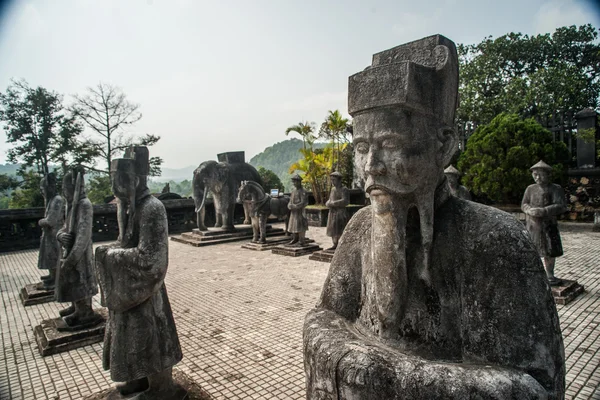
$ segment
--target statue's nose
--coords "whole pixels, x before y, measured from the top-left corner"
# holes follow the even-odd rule
[[[367,164],[366,162],[365,170],[368,174],[373,175],[385,175],[387,171],[384,163],[380,160],[375,151],[370,151],[368,155]]]

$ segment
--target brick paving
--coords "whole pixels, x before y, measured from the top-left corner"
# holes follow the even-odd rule
[[[202,386],[215,399],[303,399],[305,395],[301,335],[304,315],[316,304],[329,264],[309,260],[307,256],[295,258],[242,249],[239,242],[199,248],[170,242],[170,264],[167,279],[167,286],[185,358],[177,367]],[[37,250],[0,254],[0,332],[3,350],[0,356],[0,399],[77,399],[110,386],[112,382],[101,366],[101,343],[43,358],[38,355],[32,328],[43,319],[56,315],[61,306],[54,302],[23,308],[17,294],[25,284],[38,280]],[[558,307],[564,337],[567,360],[567,399],[600,399],[600,233],[592,233],[589,225],[562,224],[565,255],[557,261],[557,275],[577,280],[586,287],[586,293],[570,304]],[[325,228],[311,228],[308,235],[324,247],[329,247],[330,240],[325,235]]]

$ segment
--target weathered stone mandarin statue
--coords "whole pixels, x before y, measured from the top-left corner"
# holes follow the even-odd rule
[[[566,202],[564,192],[561,186],[550,182],[552,167],[541,160],[530,168],[535,184],[528,186],[524,194],[521,207],[526,216],[526,227],[540,255],[543,259],[546,274],[550,285],[559,285],[562,281],[554,276],[555,258],[563,255],[563,249],[557,221],[557,216],[566,211]]]
[[[298,174],[294,174],[291,179],[295,189],[291,192],[288,208],[291,210],[288,225],[288,230],[292,235],[292,240],[288,243],[291,245],[303,246],[306,244],[305,235],[308,228],[308,221],[304,213],[305,208],[308,204],[308,197],[307,193],[302,186],[302,179]]]
[[[49,274],[41,277],[40,289],[51,290],[55,288],[56,271],[61,255],[61,246],[56,237],[59,229],[63,227],[65,214],[64,211],[64,200],[57,192],[56,181],[56,177],[54,173],[48,173],[41,181],[40,186],[46,205],[45,217],[38,222],[39,225],[42,229],[42,234],[39,253],[38,264],[38,268],[48,270]]]
[[[336,250],[339,240],[348,221],[348,214],[346,207],[349,203],[349,194],[348,189],[342,186],[342,175],[337,171],[330,174],[332,186],[329,199],[326,203],[326,205],[329,209],[329,211],[326,234],[332,238],[333,246],[329,250]]]
[[[119,237],[116,243],[106,246],[99,246],[96,250],[96,262],[104,303],[109,311],[103,350],[103,363],[106,370],[110,369],[111,379],[116,382],[124,382],[116,387],[121,396],[128,396],[136,393],[136,399],[181,399],[181,387],[175,384],[172,377],[172,367],[182,359],[182,353],[164,281],[168,264],[168,234],[167,215],[163,204],[151,195],[147,186],[147,176],[149,172],[149,156],[147,147],[132,147],[125,153],[125,158],[113,160],[111,166],[111,179],[113,192],[118,200]]]
[[[72,329],[83,329],[98,324],[104,320],[102,316],[92,310],[92,297],[98,293],[97,281],[93,261],[92,236],[93,220],[93,207],[85,192],[84,173],[81,168],[76,168],[66,174],[63,179],[63,194],[67,202],[67,210],[64,227],[57,233],[57,238],[63,247],[63,257],[57,268],[55,294],[55,301],[63,303],[72,303],[69,307],[59,312],[68,327]]]
[[[468,190],[465,186],[459,184],[460,172],[453,166],[451,165],[444,170],[445,177],[446,176],[450,192],[454,196],[467,200],[471,200],[471,196]]]
[[[444,36],[436,35],[390,49],[374,55],[372,66],[349,78],[349,110],[354,126],[355,170],[362,175],[372,203],[356,213],[346,227],[332,261],[317,308],[307,314],[304,327],[304,358],[308,399],[564,399],[564,351],[557,312],[538,254],[522,225],[512,216],[496,209],[451,196],[443,170],[452,158],[458,138],[453,128],[458,86],[458,63],[455,44]]]

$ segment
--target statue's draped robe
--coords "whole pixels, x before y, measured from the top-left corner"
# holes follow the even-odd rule
[[[414,271],[422,258],[417,213],[410,211],[407,226],[408,305],[395,337],[384,343],[377,333],[377,307],[373,286],[372,237],[372,206],[364,207],[352,218],[345,230],[333,259],[317,308],[307,314],[304,328],[304,360],[307,377],[307,398],[313,400],[352,398],[356,399],[469,398],[470,388],[456,388],[455,382],[467,382],[475,376],[487,376],[491,386],[501,387],[504,381],[532,383],[537,390],[547,391],[552,399],[562,399],[564,395],[564,351],[557,312],[540,259],[523,226],[509,214],[446,194],[446,199],[438,199],[434,222],[434,234],[430,260],[431,284],[425,284]],[[511,398],[525,398],[518,393]]]
[[[349,202],[349,196],[348,189],[344,187],[338,188],[332,186],[329,199],[329,212],[326,232],[327,236],[340,236],[348,222],[348,214],[346,207]]]
[[[538,250],[540,256],[545,257],[556,257],[564,255],[556,216],[566,212],[566,202],[563,189],[559,185],[553,184],[548,184],[545,188],[537,184],[533,184],[527,187],[522,200],[522,210],[525,212],[532,208],[542,208],[546,210],[547,216],[541,217],[532,216],[526,213],[526,226],[531,236],[533,242]]]
[[[55,298],[57,302],[74,302],[92,297],[98,293],[97,281],[93,261],[92,235],[93,221],[93,207],[87,196],[79,199],[75,217],[75,231],[71,232],[74,236],[74,244],[67,257],[59,263],[57,270],[55,292]],[[68,227],[72,212],[72,204],[67,211],[64,227],[59,232],[68,232]]]
[[[124,242],[124,247],[111,246],[96,253],[96,263],[102,291],[103,302],[109,311],[103,350],[103,363],[105,370],[110,369],[112,381],[122,382],[142,378],[162,371],[178,363],[183,357],[164,281],[168,264],[168,236],[167,215],[163,204],[145,191],[136,201],[136,209],[132,216],[127,214],[127,210],[120,209],[120,215],[128,219],[127,226],[120,227],[129,234],[125,238],[121,238]]]
[[[65,214],[64,205],[64,200],[60,195],[56,195],[49,200],[45,211],[44,226],[42,226],[42,233],[39,252],[38,265],[38,269],[56,269],[61,256],[61,246],[57,239],[58,230],[63,227]]]
[[[308,204],[308,196],[306,191],[302,188],[293,190],[290,196],[290,200],[287,206],[293,205],[299,208],[290,208],[290,214],[288,226],[288,231],[291,233],[297,233],[304,232],[308,230],[308,221],[305,215],[304,209]]]

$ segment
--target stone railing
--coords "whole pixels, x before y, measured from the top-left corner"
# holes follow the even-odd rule
[[[44,208],[30,208],[28,209],[20,209],[0,210],[0,252],[38,248],[42,231],[37,222],[44,217]],[[167,212],[169,233],[189,231],[196,227],[196,217],[193,199],[180,199],[176,200],[163,200]],[[118,233],[118,226],[116,214],[117,208],[115,204],[94,205],[93,236],[93,242],[116,240]],[[214,209],[211,202],[207,206],[207,222],[214,221]]]

